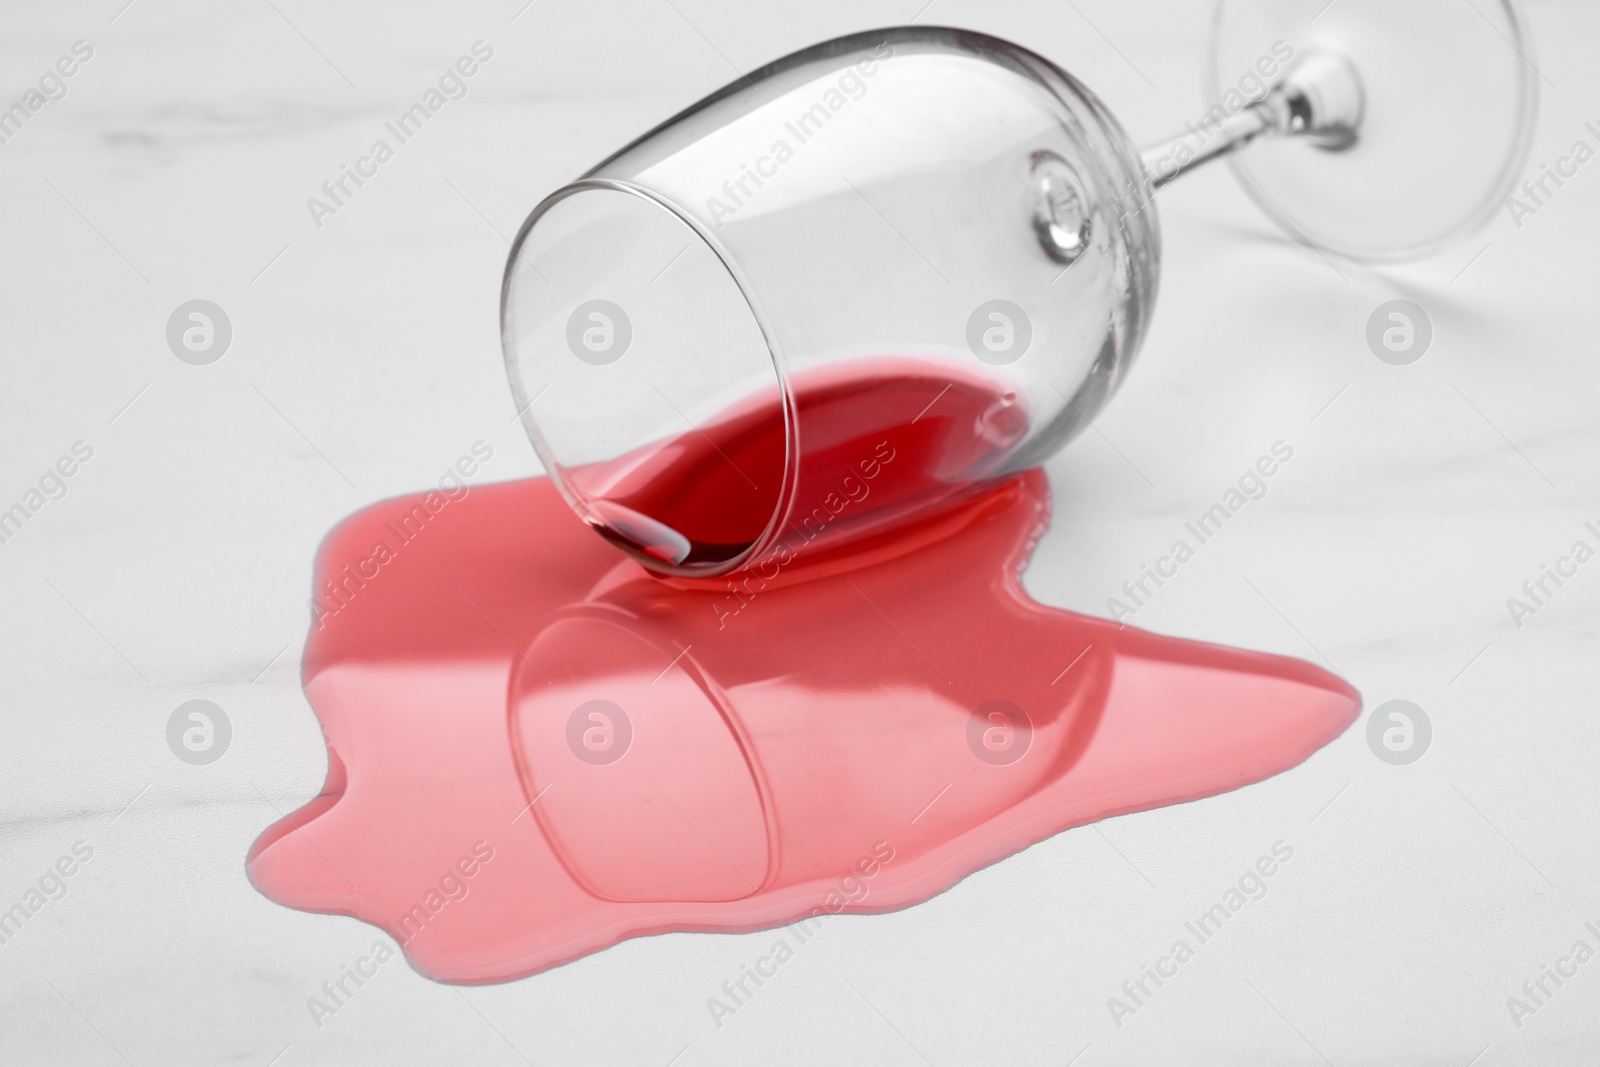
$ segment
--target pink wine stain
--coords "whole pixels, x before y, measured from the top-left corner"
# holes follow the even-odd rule
[[[1175,639],[1043,606],[1022,592],[1019,576],[1048,521],[1048,482],[1037,469],[927,508],[928,489],[984,468],[1009,442],[1012,399],[909,371],[895,374],[870,404],[806,393],[797,405],[827,446],[799,500],[824,502],[831,519],[790,525],[789,544],[734,581],[662,581],[591,533],[545,478],[388,500],[357,513],[329,533],[318,554],[315,584],[324,607],[304,650],[303,683],[329,745],[329,776],[319,796],[262,833],[246,860],[250,880],[268,898],[301,910],[357,916],[395,937],[416,969],[437,980],[490,983],[533,974],[636,936],[671,931],[752,931],[827,913],[893,911],[928,899],[974,871],[1075,825],[1235,789],[1295,766],[1342,732],[1359,713],[1359,695],[1341,679],[1302,661]],[[658,457],[653,477],[601,495],[669,525],[703,553],[751,543],[765,520],[757,494],[734,506],[739,475],[709,462],[717,446],[762,478],[774,478],[772,428],[744,411]],[[720,478],[726,493],[673,498],[661,486]],[[860,524],[848,545],[803,552],[845,522]],[[889,518],[908,507],[922,517],[888,532]]]

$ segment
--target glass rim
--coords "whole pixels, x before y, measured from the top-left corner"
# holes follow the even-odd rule
[[[784,434],[784,472],[776,503],[765,527],[744,551],[725,560],[688,566],[668,563],[610,538],[605,539],[652,572],[677,578],[713,578],[736,572],[774,545],[797,491],[798,421],[793,391],[776,332],[732,252],[711,231],[669,197],[639,182],[585,175],[550,193],[531,210],[511,243],[501,284],[499,327],[503,361],[520,422],[547,474],[565,501],[584,522],[592,526],[600,522],[584,496],[572,487],[559,460],[535,421],[508,334],[507,321],[513,280],[524,243],[538,221],[558,203],[585,192],[612,192],[633,195],[669,213],[708,247],[732,280],[762,336],[779,392]]]

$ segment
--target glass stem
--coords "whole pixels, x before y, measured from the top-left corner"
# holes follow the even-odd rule
[[[1189,123],[1183,132],[1141,149],[1141,160],[1151,191],[1158,190],[1179,176],[1209,161],[1221,158],[1245,146],[1264,133],[1279,133],[1278,109],[1273,107],[1268,97],[1229,117],[1219,124],[1202,127]]]
[[[1200,124],[1188,123],[1184,132],[1142,150],[1141,161],[1150,193],[1195,167],[1238,150],[1262,135],[1296,137],[1326,151],[1344,151],[1357,144],[1365,110],[1365,90],[1359,74],[1349,59],[1336,51],[1320,49],[1303,53],[1264,96],[1238,112],[1218,119],[1223,109],[1216,106]]]

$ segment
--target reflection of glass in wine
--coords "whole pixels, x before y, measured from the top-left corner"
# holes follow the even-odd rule
[[[836,458],[835,418],[819,418],[823,381],[850,382],[883,402],[856,405],[863,438],[905,414],[871,366],[889,355],[918,369],[893,376],[905,394],[978,380],[1013,404],[970,430],[994,445],[982,461],[958,472],[970,485],[932,477],[897,507],[902,522],[1041,462],[1087,425],[1118,385],[1143,340],[1156,292],[1160,243],[1153,193],[1178,174],[1257,142],[1237,171],[1250,192],[1295,235],[1352,257],[1387,258],[1428,250],[1486,219],[1527,150],[1535,87],[1524,31],[1510,0],[1471,5],[1435,0],[1403,5],[1367,0],[1224,0],[1217,17],[1213,82],[1221,104],[1183,135],[1140,154],[1102,104],[1071,76],[1026,49],[973,32],[908,26],[825,42],[755,71],[652,131],[538,205],[516,238],[504,280],[501,324],[508,372],[523,422],[550,475],[583,519],[655,571],[682,576],[726,574],[763,557],[811,510]],[[706,492],[684,477],[711,476],[730,513],[715,530],[680,528],[678,495]],[[748,465],[693,456],[692,437],[714,451],[737,438]],[[1452,44],[1444,59],[1416,52],[1424,27]],[[1250,97],[1221,87],[1245,69]]]
[[[533,973],[637,935],[675,930],[751,931],[827,914],[906,908],[1040,839],[1092,820],[1234,789],[1295,766],[1351,724],[1361,703],[1352,688],[1319,668],[1293,660],[1155,635],[1031,602],[1017,580],[1048,508],[1046,477],[1033,470],[894,535],[894,554],[799,558],[768,583],[741,577],[744,601],[718,584],[656,579],[585,530],[545,478],[476,487],[433,517],[396,563],[313,629],[304,654],[305,690],[329,746],[329,774],[319,796],[265,830],[249,852],[248,877],[268,898],[300,909],[353,915],[388,930],[421,973],[451,981],[497,981]],[[343,580],[426,494],[375,503],[336,527],[317,554],[315,585]]]

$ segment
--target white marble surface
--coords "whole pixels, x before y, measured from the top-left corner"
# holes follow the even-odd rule
[[[430,482],[478,437],[496,445],[491,479],[535,473],[500,371],[495,310],[505,239],[544,192],[741,70],[830,35],[911,19],[920,1],[748,5],[712,0],[362,5],[97,0],[0,8],[0,99],[10,102],[79,38],[95,55],[0,154],[1,508],[81,439],[95,455],[0,553],[0,908],[10,905],[79,840],[94,854],[0,951],[0,1062],[24,1064],[680,1063],[1334,1064],[1592,1064],[1600,1046],[1600,960],[1590,962],[1519,1028],[1506,1002],[1600,919],[1597,562],[1517,630],[1504,602],[1600,517],[1595,303],[1600,169],[1587,168],[1519,231],[1504,214],[1476,239],[1422,265],[1379,272],[1328,263],[1279,239],[1219,167],[1163,194],[1166,252],[1161,306],[1136,374],[1092,433],[1049,464],[1058,515],[1026,579],[1040,600],[1092,613],[1278,438],[1293,443],[1295,461],[1134,620],[1154,630],[1326,660],[1376,704],[1402,696],[1425,707],[1436,729],[1431,751],[1407,768],[1379,763],[1358,726],[1297,770],[1244,791],[1061,834],[901,914],[840,919],[737,1016],[715,1027],[704,1001],[768,945],[766,934],[643,938],[525,981],[456,991],[391,962],[338,1015],[315,1026],[306,999],[374,940],[358,921],[288,911],[258,896],[243,877],[243,854],[264,825],[316,792],[326,764],[317,724],[297,685],[311,553],[329,526],[362,504]],[[935,3],[921,21],[973,26],[1026,43],[1082,75],[1139,136],[1157,135],[1197,107],[1203,3]],[[1600,8],[1543,0],[1531,5],[1547,88],[1534,160],[1552,160],[1600,116]],[[303,201],[477,38],[496,54],[455,102],[319,231]],[[1119,1029],[1105,1003],[1279,838],[1296,856],[1255,902]],[[1397,295],[1428,307],[1438,336],[1423,362],[1399,369],[1374,360],[1362,336],[1371,309]],[[201,296],[232,317],[233,349],[209,368],[183,365],[165,347],[162,327],[175,305]],[[223,705],[235,727],[231,751],[212,766],[180,764],[163,737],[171,710],[195,697]]]

